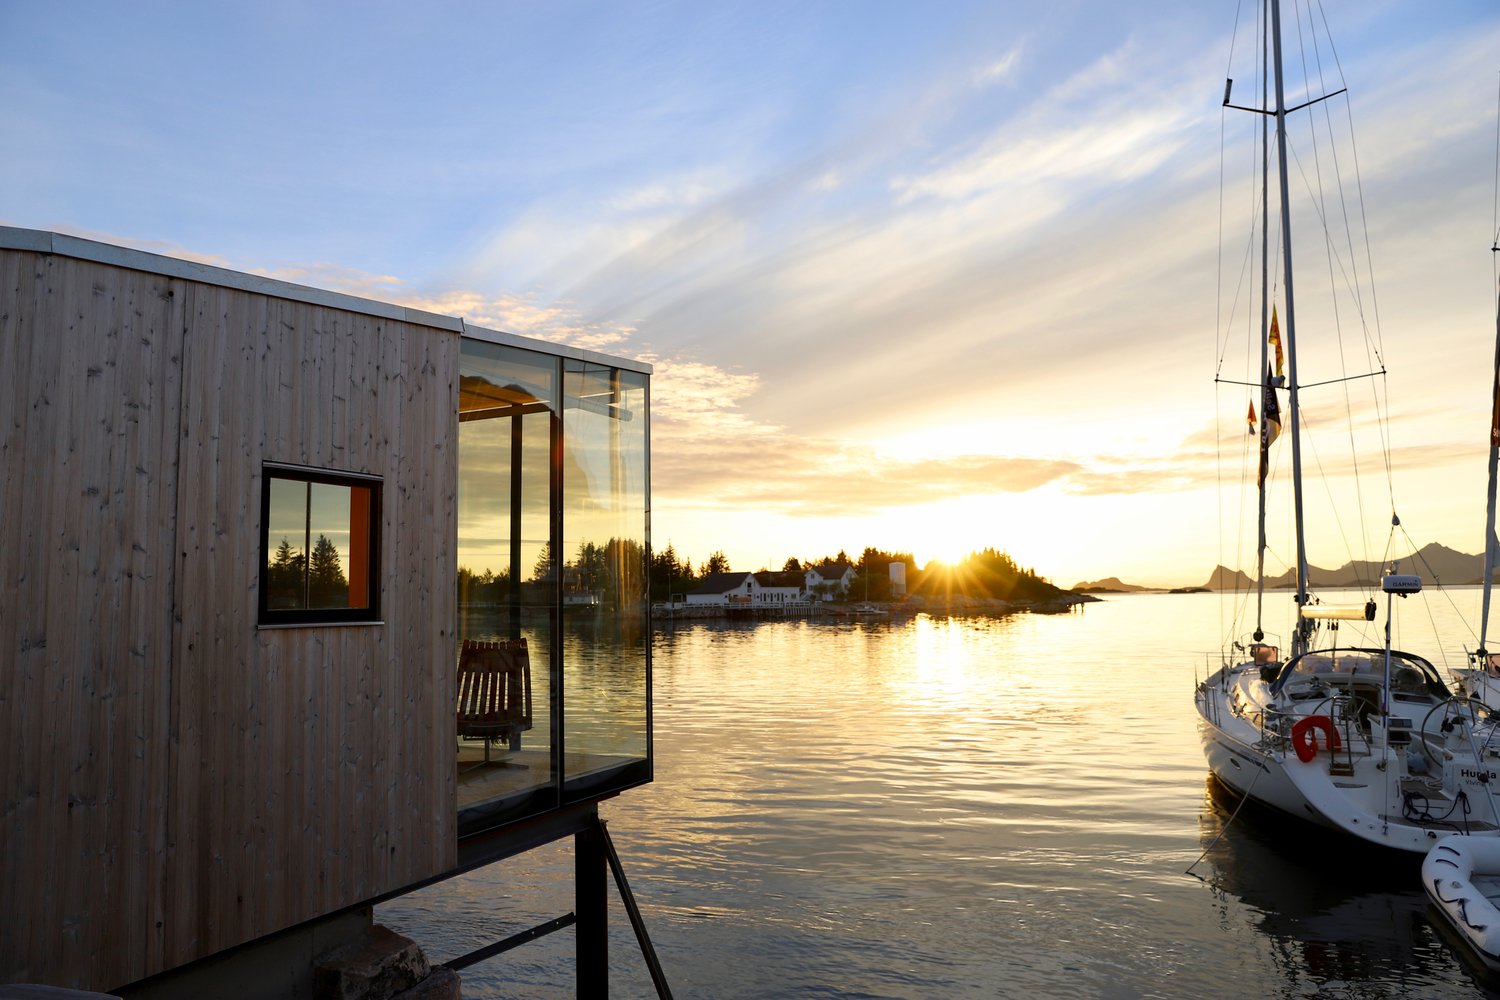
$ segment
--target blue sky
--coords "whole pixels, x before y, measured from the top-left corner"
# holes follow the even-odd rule
[[[1222,92],[1237,9],[1228,3],[431,4],[39,4],[0,0],[0,223],[73,233],[461,315],[475,323],[647,359],[654,363],[654,540],[698,561],[719,548],[742,570],[874,544],[928,558],[994,545],[1064,585],[1107,574],[1162,584],[1199,583],[1216,562],[1231,561],[1214,459],[1215,373]],[[1395,499],[1413,539],[1479,550],[1487,366],[1493,343],[1490,261],[1500,9],[1469,2],[1325,4],[1355,126],[1388,367]],[[1311,555],[1327,565],[1370,554],[1343,538]],[[1377,556],[1384,529],[1359,527]]]

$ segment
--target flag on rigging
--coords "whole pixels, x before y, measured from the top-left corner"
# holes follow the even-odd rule
[[[1500,365],[1497,365],[1494,381],[1494,396],[1492,410],[1492,423],[1490,437],[1492,447],[1500,447]]]
[[[1274,352],[1274,372],[1276,377],[1281,378],[1283,374],[1283,367],[1284,359],[1276,308],[1273,304],[1269,335],[1269,343]]]
[[[1269,447],[1279,435],[1281,428],[1279,404],[1272,381],[1272,371],[1268,368],[1263,387],[1263,401],[1262,410],[1263,422],[1261,427],[1260,458],[1258,485],[1263,486],[1268,472],[1269,460]]]
[[[1248,433],[1252,434],[1256,433],[1257,427],[1257,421],[1252,399],[1249,403],[1247,418],[1248,426]]]

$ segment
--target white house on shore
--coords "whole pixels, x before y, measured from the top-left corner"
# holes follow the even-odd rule
[[[803,573],[772,572],[762,571],[758,573],[740,572],[726,572],[709,574],[697,589],[685,595],[688,605],[736,606],[781,605],[807,602],[809,598],[803,586]]]
[[[780,572],[762,571],[753,575],[758,586],[757,599],[759,603],[783,605],[781,604],[804,603],[808,600],[804,585],[803,573],[795,572]]]
[[[846,596],[856,576],[853,566],[843,562],[826,561],[815,566],[809,567],[804,572],[805,581],[804,588],[809,598],[829,601]]]
[[[760,588],[753,573],[721,572],[708,574],[696,590],[685,594],[688,605],[737,605],[753,603]]]

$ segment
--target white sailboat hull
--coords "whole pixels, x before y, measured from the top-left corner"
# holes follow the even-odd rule
[[[1356,716],[1347,710],[1335,726],[1342,734],[1339,751],[1331,750],[1322,729],[1310,759],[1302,760],[1286,732],[1307,728],[1296,723],[1334,710],[1330,699],[1295,699],[1272,693],[1256,664],[1245,664],[1223,669],[1198,687],[1199,733],[1209,767],[1218,780],[1237,794],[1287,815],[1334,830],[1368,844],[1413,853],[1426,853],[1439,838],[1457,833],[1489,838],[1500,838],[1500,799],[1491,789],[1500,788],[1500,755],[1489,754],[1490,735],[1456,726],[1457,735],[1441,733],[1433,717],[1444,718],[1446,701],[1435,695],[1393,697],[1393,712],[1428,723],[1429,734],[1398,729],[1389,745],[1378,717]],[[1420,758],[1421,767],[1414,769],[1413,756]]]
[[[1221,783],[1239,795],[1299,818],[1328,825],[1323,816],[1310,806],[1288,774],[1285,761],[1244,744],[1200,717],[1199,728],[1210,770]]]

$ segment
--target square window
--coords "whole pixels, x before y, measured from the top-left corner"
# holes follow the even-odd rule
[[[318,624],[377,621],[379,617],[378,561],[381,481],[377,478],[266,464],[263,470],[259,622],[263,625]]]

